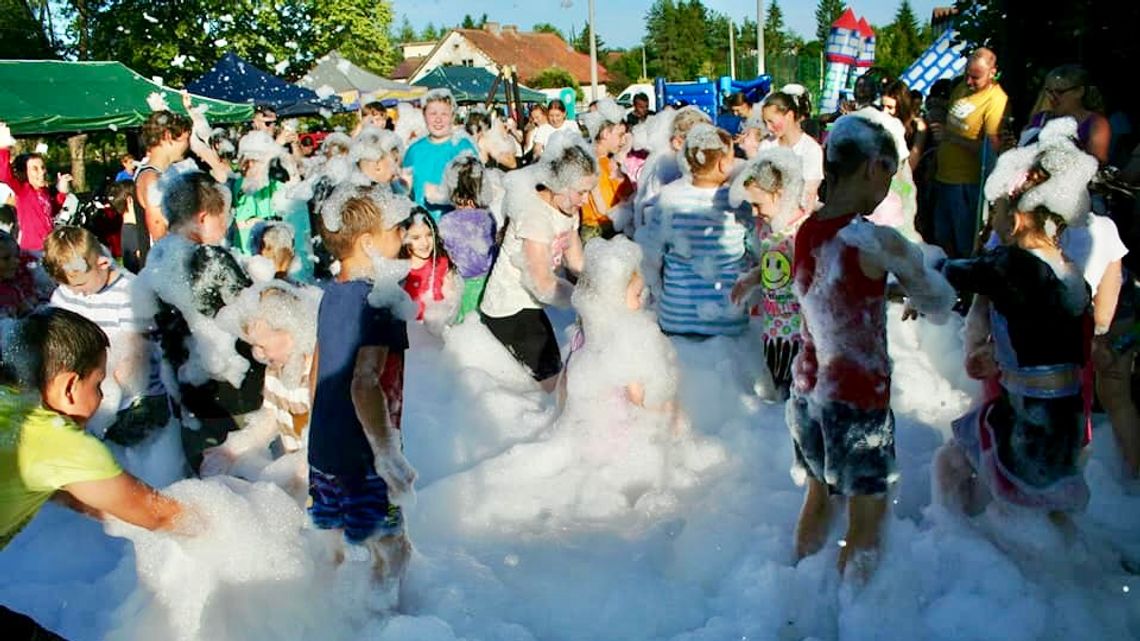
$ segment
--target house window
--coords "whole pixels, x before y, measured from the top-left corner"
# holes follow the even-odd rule
[[[474,65],[474,60],[472,59],[463,59],[462,61],[462,65],[468,67],[473,67]]]

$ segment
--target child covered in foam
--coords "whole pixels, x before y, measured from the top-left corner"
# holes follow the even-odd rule
[[[791,383],[791,366],[802,345],[800,304],[792,286],[795,234],[810,213],[800,205],[805,182],[803,177],[800,158],[788,148],[774,147],[760,151],[737,175],[730,191],[731,203],[750,202],[757,219],[758,252],[760,264],[746,274],[733,286],[732,299],[736,304],[753,297],[751,293],[759,289],[760,320],[766,361],[775,385],[786,395]]]
[[[206,451],[202,474],[228,473],[251,480],[279,480],[286,490],[297,497],[307,488],[304,458],[293,457],[293,466],[285,462],[276,467],[292,469],[294,473],[281,480],[266,469],[274,459],[301,451],[306,441],[310,406],[310,376],[316,338],[316,315],[322,290],[311,287],[296,287],[284,281],[275,280],[251,286],[219,313],[218,322],[250,344],[253,357],[266,367],[261,416],[246,429],[233,434],[222,444]]]
[[[672,343],[657,326],[653,312],[644,309],[645,289],[640,273],[641,249],[634,243],[619,236],[613,240],[593,239],[585,247],[584,267],[571,298],[580,319],[574,350],[567,364],[565,376],[566,404],[547,438],[518,445],[466,472],[443,479],[428,489],[431,498],[422,503],[427,513],[448,509],[447,519],[469,530],[491,527],[518,528],[529,533],[575,522],[616,525],[671,513],[679,504],[678,493],[692,487],[727,455],[721,447],[693,436],[678,401],[679,363]],[[459,502],[467,507],[457,513],[449,507]]]
[[[1061,253],[1061,237],[1067,227],[1083,227],[1090,221],[1086,187],[1097,171],[1097,159],[1079,150],[1069,136],[1049,125],[1038,143],[1002,154],[984,189],[992,204],[991,223],[1002,244],[975,258],[948,261],[943,270],[950,282],[963,291],[977,293],[967,319],[965,348],[967,372],[976,378],[1000,380],[991,397],[954,423],[954,438],[940,450],[934,465],[942,501],[971,515],[979,513],[994,498],[1001,504],[1050,511],[1055,519],[1083,509],[1090,497],[1082,469],[1082,451],[1087,439],[1082,380],[1089,344],[1089,292],[1080,270]]]

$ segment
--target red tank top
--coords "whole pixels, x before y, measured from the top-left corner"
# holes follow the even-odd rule
[[[795,291],[802,305],[804,343],[793,369],[795,390],[800,395],[813,397],[818,402],[839,401],[861,409],[885,409],[889,407],[890,385],[890,364],[887,352],[886,323],[886,276],[870,279],[859,266],[859,251],[837,239],[837,234],[858,216],[851,214],[836,218],[821,220],[813,216],[803,223],[796,235],[793,268]]]
[[[439,301],[443,299],[442,287],[449,268],[449,262],[446,256],[438,256],[433,260],[427,261],[420,267],[410,271],[403,285],[404,289],[417,304],[418,308],[417,320],[422,320],[425,309],[425,300],[430,288],[430,300]]]

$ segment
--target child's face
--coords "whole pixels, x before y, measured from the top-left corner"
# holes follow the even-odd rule
[[[452,123],[453,109],[451,105],[444,101],[433,101],[428,103],[424,110],[424,116],[429,134],[432,138],[439,139],[450,137],[452,130]]]
[[[47,186],[47,171],[43,159],[39,158],[31,158],[27,161],[26,168],[26,172],[27,182],[33,187],[38,189]]]
[[[19,250],[17,244],[6,241],[0,241],[0,281],[6,281],[14,278],[19,266]]]
[[[366,255],[375,255],[387,259],[396,259],[399,255],[400,249],[404,241],[404,233],[403,227],[385,228],[381,225],[370,233],[361,235],[357,242],[358,248]]]
[[[435,243],[435,239],[431,229],[428,225],[422,222],[417,222],[408,229],[405,236],[404,242],[409,246],[410,252],[414,257],[423,260],[429,260],[432,255]]]
[[[76,295],[87,296],[97,293],[105,287],[109,281],[111,272],[111,264],[108,258],[100,256],[90,256],[86,259],[88,265],[95,265],[84,272],[65,272],[67,282],[63,284]]]
[[[204,212],[200,219],[198,231],[199,239],[203,244],[216,245],[221,244],[225,238],[229,225],[229,216],[226,214],[213,214]]]
[[[779,197],[779,193],[773,193],[764,190],[754,184],[746,186],[749,200],[752,204],[754,213],[759,217],[769,221],[778,213]]]
[[[284,330],[272,328],[265,320],[257,319],[248,324],[246,328],[246,339],[252,347],[252,355],[259,362],[273,368],[283,367],[288,361],[294,350],[295,342],[291,334]]]
[[[104,398],[100,387],[106,375],[106,353],[104,349],[100,364],[86,376],[81,378],[74,372],[64,372],[56,375],[48,384],[44,394],[45,404],[51,409],[75,420],[81,424],[85,422],[95,413]]]
[[[645,287],[645,283],[643,278],[639,272],[634,273],[628,285],[626,295],[626,306],[632,311],[639,311],[642,307],[642,300]]]
[[[373,160],[363,159],[358,162],[358,166],[361,171],[372,180],[378,183],[384,184],[389,183],[393,180],[396,174],[396,164],[391,154],[385,153],[380,158]]]
[[[771,135],[777,138],[781,137],[794,121],[794,113],[790,110],[781,114],[776,106],[767,106],[762,111],[763,120]]]
[[[577,183],[564,191],[555,193],[553,200],[554,205],[563,213],[567,215],[576,215],[588,198],[590,193],[596,185],[598,180],[597,176],[590,175],[579,179]]]

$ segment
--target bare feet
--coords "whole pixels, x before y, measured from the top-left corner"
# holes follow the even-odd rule
[[[795,538],[795,558],[797,562],[801,559],[817,552],[821,549],[826,540],[831,520],[831,508],[828,491],[825,485],[810,478],[807,481],[807,488],[796,529]]]

